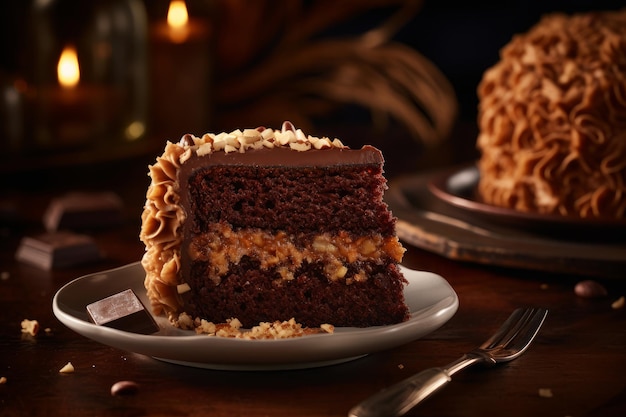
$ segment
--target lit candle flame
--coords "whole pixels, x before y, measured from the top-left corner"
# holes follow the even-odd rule
[[[80,73],[77,55],[75,48],[71,47],[65,47],[60,57],[57,68],[58,79],[61,86],[68,88],[72,88],[76,86],[80,79]]]
[[[184,0],[172,0],[169,7],[168,11],[167,20],[169,26],[173,28],[182,28],[187,24],[188,20],[188,14],[186,6]]]

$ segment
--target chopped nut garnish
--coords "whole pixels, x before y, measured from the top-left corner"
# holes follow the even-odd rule
[[[72,373],[76,370],[75,369],[71,362],[68,362],[67,364],[62,367],[59,371],[59,373]]]
[[[194,327],[194,320],[187,314],[183,312],[178,317],[178,319],[176,323],[180,328],[185,329],[193,329]]]
[[[22,332],[22,333],[26,333],[31,335],[32,336],[36,336],[39,330],[39,324],[37,320],[31,320],[25,319],[21,322]]]
[[[332,334],[334,333],[334,326],[330,324],[322,324],[320,327],[321,329],[327,333]]]
[[[611,304],[611,307],[614,309],[620,309],[624,307],[625,303],[625,298],[626,297],[622,296],[619,298]]]
[[[181,284],[180,283],[177,287],[177,290],[178,294],[183,294],[187,292],[191,291],[189,284],[185,283]]]
[[[293,318],[288,321],[262,322],[250,329],[242,329],[242,324],[238,319],[234,318],[227,320],[226,323],[215,324],[204,319],[197,318],[193,321],[187,313],[181,313],[176,324],[183,329],[195,329],[196,334],[206,334],[210,336],[249,339],[280,339],[298,337],[315,334],[327,333],[331,334],[334,333],[334,326],[330,324],[323,324],[318,328],[307,328],[296,322]]]

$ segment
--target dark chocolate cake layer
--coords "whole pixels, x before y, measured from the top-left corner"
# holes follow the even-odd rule
[[[345,230],[358,235],[368,233],[373,230],[384,235],[393,235],[395,222],[382,198],[385,187],[380,166],[369,165],[365,167],[353,166],[348,167],[301,168],[282,167],[278,168],[217,166],[198,169],[190,179],[187,188],[189,195],[189,210],[193,215],[193,224],[188,223],[189,231],[194,234],[207,230],[207,225],[218,222],[227,222],[236,230],[240,228],[256,228],[274,230],[283,230],[291,234],[309,231],[317,233]]]
[[[365,265],[369,275],[368,280],[347,285],[343,282],[329,282],[322,274],[324,266],[318,263],[304,265],[296,272],[294,281],[282,282],[278,273],[272,270],[262,271],[257,262],[245,257],[238,265],[233,265],[218,286],[208,278],[207,270],[212,267],[205,263],[194,263],[189,279],[189,285],[200,290],[191,293],[185,304],[187,313],[194,317],[209,317],[216,322],[223,322],[236,316],[244,327],[251,327],[261,322],[272,322],[278,318],[286,320],[292,317],[307,327],[317,327],[325,323],[331,323],[336,326],[351,326],[360,327],[398,323],[408,318],[402,295],[404,280],[395,265],[378,265],[373,263]]]

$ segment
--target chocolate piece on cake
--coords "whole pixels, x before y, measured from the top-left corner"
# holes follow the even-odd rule
[[[115,294],[93,303],[89,304],[86,308],[90,318],[94,324],[140,334],[151,334],[157,332],[159,328],[151,314],[146,310],[142,302],[130,288],[119,293]]]
[[[398,267],[404,251],[395,234],[395,221],[383,199],[386,182],[383,176],[383,158],[379,150],[369,146],[353,151],[336,140],[306,136],[286,121],[282,130],[258,128],[219,134],[207,134],[200,138],[186,134],[178,144],[168,143],[164,153],[150,169],[151,182],[142,219],[141,239],[147,246],[142,262],[146,272],[146,289],[156,313],[165,312],[175,324],[180,313],[218,323],[235,317],[247,328],[261,323],[293,319],[310,328],[326,323],[338,326],[371,326],[397,323],[408,319],[408,309],[404,302],[403,289],[406,282]]]

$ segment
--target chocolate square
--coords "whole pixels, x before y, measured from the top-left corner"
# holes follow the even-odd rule
[[[47,270],[54,268],[71,266],[101,259],[101,254],[94,240],[90,236],[68,232],[56,232],[52,233],[47,233],[32,237],[25,237],[21,240],[15,256],[18,261],[26,263]]]
[[[159,328],[152,316],[146,309],[141,301],[131,289],[126,290],[90,304],[86,308],[90,318],[95,324],[130,332],[144,334],[151,334],[159,330]]]
[[[120,197],[111,192],[71,192],[61,197],[53,199],[44,214],[43,219],[44,225],[48,231],[55,231],[65,229],[69,229],[73,230],[80,229],[102,228],[117,225],[122,222],[122,213],[123,203]]]

